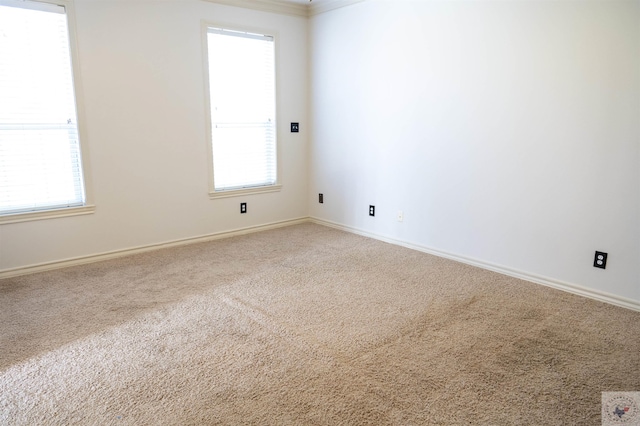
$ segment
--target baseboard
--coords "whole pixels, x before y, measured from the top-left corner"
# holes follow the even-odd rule
[[[449,259],[516,278],[542,285],[567,292],[599,301],[640,312],[640,302],[635,300],[596,290],[578,285],[509,268],[474,259],[461,256],[424,246],[414,244],[366,231],[360,229],[313,217],[309,217],[309,221],[317,224],[326,226],[363,236],[437,256]]]
[[[505,267],[474,259],[461,256],[424,246],[418,245],[333,222],[313,217],[303,217],[295,219],[270,223],[251,227],[237,229],[195,237],[136,247],[44,263],[9,269],[0,270],[0,279],[91,263],[167,248],[215,240],[264,231],[277,228],[310,222],[382,241],[437,256],[449,259],[549,287],[585,297],[640,312],[640,302],[612,294],[565,282]]]
[[[0,279],[7,278],[74,266],[102,261],[156,250],[221,239],[279,228],[309,222],[308,216],[296,219],[276,222],[250,227],[231,230],[195,237],[136,247],[106,252],[98,254],[78,257],[56,261],[37,264],[10,269],[0,270]]]

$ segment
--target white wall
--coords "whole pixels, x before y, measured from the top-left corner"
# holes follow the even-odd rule
[[[640,1],[395,1],[371,0],[313,17],[310,28],[312,122],[309,203],[311,216],[363,231],[538,276],[640,301]],[[610,253],[606,271],[592,266],[595,249]],[[368,217],[368,204],[377,205],[376,218]],[[396,222],[396,211],[404,210],[404,223]],[[324,204],[317,204],[318,192],[324,193]]]
[[[640,1],[448,1],[370,0],[306,19],[189,0],[74,0],[93,193],[97,210],[93,215],[0,225],[0,271],[231,230],[311,215],[371,233],[640,301]],[[204,20],[276,30],[279,36],[279,129],[283,188],[282,192],[216,200],[208,199],[204,79],[200,20]],[[593,250],[607,251],[610,256],[607,271],[592,268]],[[290,134],[287,129],[289,121],[301,121],[301,134]],[[307,54],[311,59],[311,93],[308,97]],[[238,214],[240,200],[249,202],[249,214]],[[369,203],[378,207],[375,219],[366,214]],[[404,210],[404,223],[395,221],[396,211]],[[313,125],[310,151],[307,146],[307,130]],[[317,204],[317,192],[325,193],[325,204]]]
[[[31,265],[170,241],[307,216],[307,110],[308,106],[307,19],[242,9],[194,0],[166,1],[75,0],[76,21],[85,114],[93,192],[97,209],[94,215],[0,225],[0,271]],[[213,200],[208,199],[208,166],[203,58],[201,24],[202,19],[218,23],[255,27],[278,32],[278,84],[279,142],[283,189],[277,193]],[[290,121],[301,121],[301,133],[292,135],[287,127]],[[248,214],[239,215],[240,201],[248,202]]]

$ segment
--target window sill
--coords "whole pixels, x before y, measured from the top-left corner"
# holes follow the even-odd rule
[[[225,198],[243,196],[257,194],[275,192],[279,192],[283,186],[281,184],[272,185],[263,187],[259,187],[243,189],[231,190],[225,191],[209,192],[209,198],[212,199]]]
[[[95,211],[95,205],[88,205],[86,206],[65,208],[59,209],[20,213],[0,215],[0,225],[4,224],[15,223],[30,221],[43,220],[64,217],[93,214]]]

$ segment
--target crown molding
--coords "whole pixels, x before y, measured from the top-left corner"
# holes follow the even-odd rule
[[[308,15],[312,16],[327,12],[333,10],[347,6],[365,1],[366,0],[330,0],[323,3],[311,3],[308,7],[309,12]]]
[[[307,5],[296,4],[283,1],[273,0],[201,0],[203,1],[238,7],[251,9],[281,14],[305,17],[309,17],[309,10]]]
[[[329,0],[323,3],[298,4],[282,0],[201,0],[203,1],[244,8],[281,14],[297,16],[308,17],[316,15],[364,1],[366,0]]]

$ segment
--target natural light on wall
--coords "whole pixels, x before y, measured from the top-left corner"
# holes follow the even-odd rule
[[[41,2],[0,0],[0,214],[8,214],[85,205],[85,197],[79,141],[67,20],[64,7]]]
[[[275,185],[277,180],[275,97],[274,42],[271,36],[212,28],[208,28],[207,32],[211,121],[211,138],[213,158],[213,179],[215,191],[223,191],[264,186]]]

